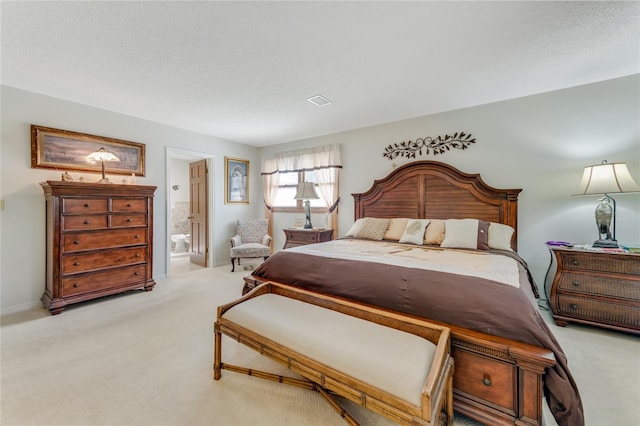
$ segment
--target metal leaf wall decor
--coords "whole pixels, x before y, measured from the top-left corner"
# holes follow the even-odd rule
[[[400,143],[391,144],[385,148],[384,157],[391,159],[398,157],[414,158],[418,155],[428,155],[432,153],[435,155],[442,154],[448,151],[452,148],[461,149],[467,149],[469,145],[476,142],[472,135],[462,132],[457,132],[452,135],[438,136],[435,138],[428,137],[424,138],[419,138],[414,141],[404,141]]]

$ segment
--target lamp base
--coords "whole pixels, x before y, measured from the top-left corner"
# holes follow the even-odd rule
[[[303,228],[306,229],[312,229],[313,227],[311,223],[306,223],[308,224],[305,224]]]
[[[107,183],[105,184],[111,183],[109,179],[110,178],[103,178],[98,181],[95,182],[98,183]]]
[[[593,242],[593,247],[608,248],[619,248],[617,240],[597,240]]]

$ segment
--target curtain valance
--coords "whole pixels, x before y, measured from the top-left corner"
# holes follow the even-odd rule
[[[340,144],[333,144],[275,154],[274,158],[263,160],[262,165],[262,175],[307,170],[315,170],[327,168],[342,168],[340,149]]]

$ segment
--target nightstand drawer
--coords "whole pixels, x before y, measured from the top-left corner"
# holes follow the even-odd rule
[[[565,294],[558,295],[558,305],[559,313],[573,317],[589,320],[596,320],[612,324],[629,326],[640,330],[640,305],[636,304],[635,306],[585,298],[569,296]]]
[[[289,242],[294,243],[308,244],[317,242],[318,238],[317,234],[312,232],[308,232],[300,231],[302,232],[288,233],[288,238]]]
[[[640,262],[637,256],[631,255],[616,255],[608,253],[583,253],[579,252],[571,253],[567,252],[561,254],[562,261],[564,270],[582,270],[595,271],[633,275],[640,275]]]
[[[615,297],[623,299],[640,300],[640,279],[636,280],[628,279],[620,279],[609,276],[597,276],[578,273],[569,273],[562,274],[558,286],[559,290],[606,296]]]

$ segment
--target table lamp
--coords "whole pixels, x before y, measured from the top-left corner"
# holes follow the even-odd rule
[[[599,234],[599,239],[593,243],[593,247],[618,247],[615,232],[615,213],[616,207],[615,200],[608,194],[619,193],[625,193],[640,192],[640,187],[633,179],[628,170],[626,163],[609,163],[604,159],[601,164],[586,166],[584,170],[578,193],[574,195],[605,195],[600,199],[595,211],[595,216]]]
[[[319,197],[312,182],[302,182],[298,184],[296,194],[293,198],[297,200],[301,199],[305,200],[304,203],[304,209],[306,220],[304,227],[305,229],[309,229],[313,228],[310,218],[310,203],[309,199],[319,199]]]
[[[97,151],[93,152],[87,156],[87,159],[91,161],[97,162],[97,161],[101,162],[102,170],[102,179],[97,182],[99,183],[110,183],[109,179],[105,175],[105,161],[113,161],[118,162],[121,160],[113,154],[109,152],[102,147]]]

